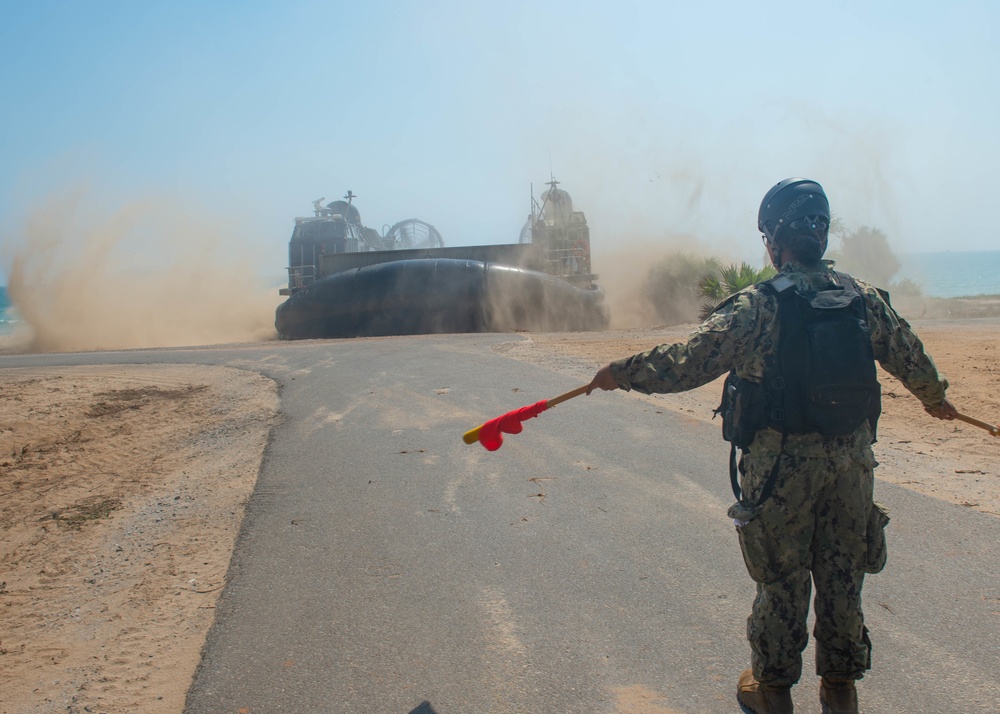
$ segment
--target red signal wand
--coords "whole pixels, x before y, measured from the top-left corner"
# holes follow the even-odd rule
[[[567,400],[586,393],[589,386],[588,384],[548,400],[543,400],[531,405],[508,412],[466,432],[463,437],[465,443],[472,444],[478,441],[488,450],[493,451],[499,449],[503,442],[502,432],[513,434],[519,433],[523,430],[522,422],[535,417],[542,412]]]

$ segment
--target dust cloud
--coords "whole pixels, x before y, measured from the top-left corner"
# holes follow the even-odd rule
[[[86,189],[51,198],[29,213],[22,228],[3,235],[3,256],[9,296],[25,326],[18,342],[33,352],[76,351],[185,346],[253,341],[275,338],[274,309],[281,300],[276,289],[262,286],[245,259],[249,252],[230,226],[221,226],[163,199],[137,200],[106,209],[97,207]]]
[[[576,210],[585,211],[592,241],[593,267],[611,308],[613,329],[643,328],[671,322],[698,322],[699,300],[678,299],[653,305],[644,293],[651,267],[674,252],[717,258],[726,265],[745,261],[759,268],[767,264],[756,225],[758,205],[768,189],[784,177],[805,176],[818,180],[828,191],[834,214],[850,226],[878,226],[908,246],[907,232],[924,231],[899,209],[898,195],[912,195],[916,189],[906,177],[905,147],[892,127],[876,122],[819,113],[814,105],[797,102],[781,106],[773,116],[718,120],[642,102],[606,105],[600,119],[619,128],[615,133],[595,130],[596,117],[570,104],[553,108],[547,125],[558,128],[547,137],[525,135],[522,148],[525,165],[548,153],[550,169],[573,198]],[[676,315],[663,314],[669,307],[676,307]]]
[[[694,287],[705,272],[700,269],[703,259],[714,256],[722,259],[727,253],[721,248],[714,248],[688,235],[668,234],[659,239],[645,238],[618,242],[613,250],[594,253],[594,272],[599,275],[597,282],[604,288],[611,317],[610,329],[638,329],[686,323],[697,323],[704,300],[698,296]],[[667,300],[663,299],[662,286],[658,297],[653,282],[657,268],[677,281]]]
[[[607,323],[607,311],[601,294],[574,286],[564,280],[530,269],[526,270],[500,265],[489,265],[484,276],[483,308],[485,328],[492,331],[556,332],[603,329]]]
[[[610,329],[625,329],[654,327],[663,323],[650,299],[647,284],[651,266],[668,255],[669,247],[663,243],[648,241],[621,245],[613,252],[594,255],[594,271],[599,276],[597,282],[604,289],[611,316]],[[679,321],[687,321],[684,306],[678,305]],[[691,320],[698,315],[695,306]]]

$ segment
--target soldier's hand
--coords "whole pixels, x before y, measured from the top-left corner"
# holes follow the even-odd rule
[[[592,380],[587,389],[587,396],[595,389],[600,389],[606,391],[611,391],[619,388],[618,384],[611,375],[610,363],[599,369]]]
[[[925,407],[925,411],[933,417],[944,420],[953,420],[957,417],[958,413],[955,407],[951,404],[949,400],[945,399],[942,404],[936,407]]]

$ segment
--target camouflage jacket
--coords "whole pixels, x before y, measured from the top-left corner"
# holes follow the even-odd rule
[[[645,393],[671,393],[689,390],[708,383],[734,369],[741,378],[759,382],[763,379],[765,359],[775,354],[777,343],[777,301],[773,296],[753,286],[741,291],[710,315],[690,336],[687,341],[661,345],[648,351],[611,363],[611,374],[620,388]],[[947,381],[940,375],[920,340],[906,321],[900,317],[875,287],[856,279],[866,303],[869,326],[875,357],[884,369],[899,380],[926,406],[939,406],[944,399]],[[791,260],[780,271],[794,281],[799,290],[817,291],[839,283],[831,261],[823,261],[809,268]],[[817,435],[804,435],[791,441],[801,442],[802,449],[792,449],[806,455],[810,443],[818,445],[822,438]],[[870,443],[871,435],[866,424],[854,438]]]

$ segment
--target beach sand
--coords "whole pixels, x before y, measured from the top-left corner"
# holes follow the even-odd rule
[[[277,391],[273,382],[253,373],[227,368],[190,366],[0,369],[0,645],[0,709],[4,714],[46,712],[180,712],[203,647],[247,501],[256,480],[268,434],[277,414]]]
[[[213,615],[248,497],[253,489],[269,430],[279,417],[276,384],[259,375],[229,368],[189,366],[124,366],[0,370],[0,614],[0,712],[26,714],[37,712],[181,712]],[[894,379],[883,374],[884,410],[878,446],[879,478],[969,508],[1000,516],[1000,440],[967,424],[931,419]],[[988,421],[1000,420],[999,319],[916,322],[915,326],[952,386],[948,394],[961,411]],[[504,354],[574,375],[585,384],[599,364],[686,336],[692,325],[598,333],[523,335],[496,348]],[[720,382],[682,395],[631,396],[706,422],[719,400]],[[724,464],[716,477],[726,478]]]

